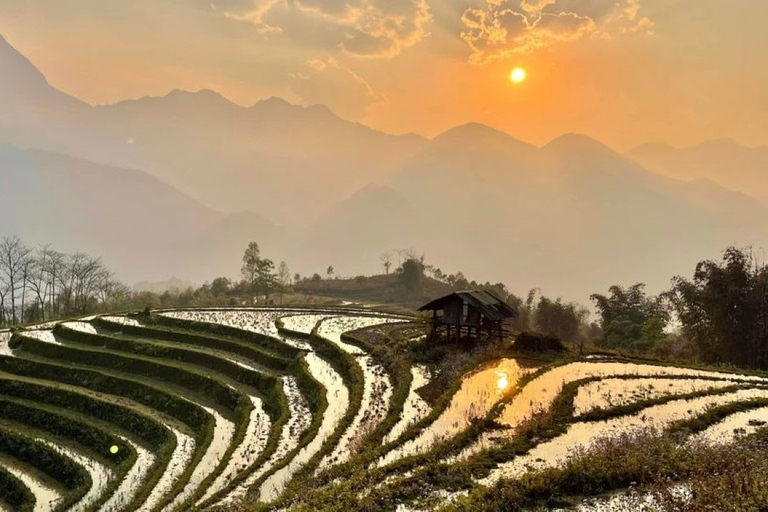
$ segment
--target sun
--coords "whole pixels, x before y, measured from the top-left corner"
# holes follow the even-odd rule
[[[523,82],[526,78],[526,70],[520,67],[516,67],[511,71],[510,75],[510,79],[513,83],[517,84]]]

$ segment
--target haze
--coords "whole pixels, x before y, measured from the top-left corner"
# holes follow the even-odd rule
[[[538,286],[550,295],[581,301],[613,284],[648,283],[651,292],[664,288],[674,274],[689,274],[700,259],[717,258],[726,245],[765,247],[768,218],[768,55],[768,3],[760,0],[723,1],[627,0],[435,1],[138,0],[133,2],[14,0],[0,2],[0,193],[0,235],[20,235],[30,244],[52,243],[62,250],[83,250],[99,256],[126,281],[178,278],[198,282],[236,273],[247,241],[257,240],[266,256],[286,260],[302,275],[332,266],[345,277],[380,272],[380,253],[410,247],[445,272],[463,271],[470,279],[505,283],[517,294]],[[527,79],[514,85],[507,77],[516,66],[526,69]]]

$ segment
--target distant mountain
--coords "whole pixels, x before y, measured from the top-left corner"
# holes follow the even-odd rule
[[[661,143],[649,143],[630,150],[627,155],[641,165],[656,173],[684,180],[707,179],[729,189],[739,191],[768,202],[768,146],[753,148],[742,146],[729,139],[720,139],[684,148],[677,148]]]
[[[226,275],[237,275],[239,256],[249,240],[258,240],[267,247],[275,245],[282,236],[280,230],[256,214],[228,215],[217,212],[191,199],[172,187],[141,171],[103,166],[69,156],[34,150],[20,150],[0,143],[0,235],[18,234],[31,245],[50,243],[54,248],[64,251],[81,251],[100,256],[123,280],[164,279],[171,275],[202,281],[210,278],[213,268]]]
[[[293,225],[303,224],[323,210],[367,183],[381,178],[390,167],[406,159],[427,141],[415,135],[393,136],[340,118],[323,106],[300,107],[275,98],[260,102],[249,108],[239,107],[213,91],[204,90],[196,92],[174,91],[163,97],[138,99],[111,105],[93,107],[62,94],[50,87],[41,73],[5,41],[0,40],[0,74],[3,78],[0,90],[0,107],[11,105],[15,107],[0,114],[0,139],[20,147],[48,150],[83,158],[105,165],[143,169],[206,204],[223,211],[256,210]]]
[[[426,233],[418,228],[422,223],[412,203],[389,186],[370,184],[335,205],[301,233],[296,242],[293,259],[302,268],[321,272],[329,265],[333,265],[344,275],[350,276],[369,273],[381,267],[379,257],[383,252],[420,246],[425,240]]]

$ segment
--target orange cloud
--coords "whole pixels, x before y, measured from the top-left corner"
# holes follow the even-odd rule
[[[334,33],[338,46],[347,54],[359,57],[390,58],[397,55],[404,49],[414,45],[428,35],[427,27],[432,17],[427,0],[245,0],[219,0],[216,6],[228,18],[253,23],[260,32],[280,32],[290,35],[291,16],[283,16],[281,21],[266,21],[279,10],[298,16],[305,17],[324,29],[318,31],[318,37],[325,37],[328,32]],[[305,32],[301,35],[304,39],[313,37]]]
[[[570,0],[487,0],[484,9],[470,8],[463,13],[462,20],[465,30],[460,35],[472,51],[469,59],[471,63],[480,65],[549,47],[555,44],[578,40],[587,37],[598,37],[609,39],[614,35],[631,33],[649,35],[653,33],[653,21],[649,18],[640,16],[641,5],[640,0],[600,0],[586,4]]]

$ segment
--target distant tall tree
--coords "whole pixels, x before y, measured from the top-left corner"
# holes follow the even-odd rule
[[[390,269],[392,265],[392,254],[389,252],[385,252],[380,255],[380,260],[385,269],[385,273],[388,275],[390,271]]]
[[[333,276],[335,271],[333,266],[328,266],[326,273],[329,279]]]
[[[250,242],[247,247],[243,256],[241,272],[246,282],[247,282],[253,287],[256,283],[259,274],[260,250],[257,242]]]
[[[281,261],[278,267],[277,276],[277,283],[279,287],[280,293],[280,303],[282,306],[283,300],[283,295],[286,290],[291,284],[291,275],[288,266],[285,261]]]
[[[268,299],[271,292],[275,286],[276,282],[276,277],[274,271],[274,262],[269,259],[260,259],[257,265],[257,271],[256,286],[258,291]]]

